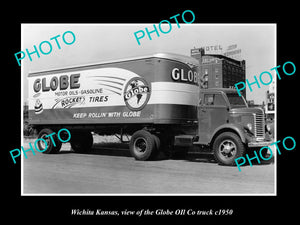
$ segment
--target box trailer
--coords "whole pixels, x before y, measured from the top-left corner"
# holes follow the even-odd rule
[[[28,74],[29,96],[29,121],[39,132],[38,137],[46,140],[48,145],[47,153],[55,153],[59,151],[61,146],[52,144],[58,137],[50,134],[62,128],[66,128],[71,131],[72,136],[70,142],[72,149],[77,152],[84,152],[90,149],[93,143],[92,132],[102,135],[121,134],[129,134],[131,138],[129,148],[133,157],[138,160],[147,160],[155,158],[159,152],[176,149],[186,149],[193,147],[200,150],[202,146],[208,146],[212,148],[218,162],[228,165],[232,165],[235,158],[245,154],[246,148],[253,146],[264,146],[266,143],[263,112],[258,109],[249,109],[243,97],[238,96],[235,90],[218,89],[209,91],[199,89],[200,78],[198,61],[190,57],[167,53],[159,53],[148,56],[61,69]],[[42,141],[38,148],[43,148]],[[259,116],[260,123],[256,122]]]

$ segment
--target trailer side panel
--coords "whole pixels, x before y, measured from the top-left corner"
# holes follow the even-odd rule
[[[188,65],[178,61],[164,58],[151,57],[141,59],[102,64],[30,74],[28,75],[29,83],[29,118],[31,124],[114,124],[123,123],[127,124],[142,123],[184,123],[188,120],[196,120],[197,116],[197,101],[199,91],[195,76],[198,76],[196,68],[191,69]]]

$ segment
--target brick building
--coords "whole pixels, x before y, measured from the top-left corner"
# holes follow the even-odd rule
[[[200,74],[202,82],[201,83],[202,88],[235,88],[234,84],[242,81],[245,82],[246,73],[245,68],[245,60],[240,61],[235,59],[230,58],[220,54],[205,54],[204,49],[199,48],[197,49],[191,49],[191,56],[195,58],[199,61],[200,65]],[[242,95],[246,98],[246,92],[244,89]]]

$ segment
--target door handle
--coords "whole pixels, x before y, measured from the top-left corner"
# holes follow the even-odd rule
[[[205,108],[201,108],[202,113],[203,112],[206,112],[206,109]]]

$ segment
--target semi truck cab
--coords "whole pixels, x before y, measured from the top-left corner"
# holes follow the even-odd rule
[[[207,145],[213,151],[215,158],[220,164],[229,165],[234,165],[235,159],[244,155],[247,151],[251,151],[251,148],[267,146],[271,143],[271,139],[266,134],[265,118],[263,109],[259,108],[249,108],[243,96],[240,97],[235,89],[217,88],[213,88],[209,89],[204,89],[200,90],[200,94],[198,110],[198,135],[190,140],[194,140],[191,145]],[[180,145],[180,140],[176,142]]]

